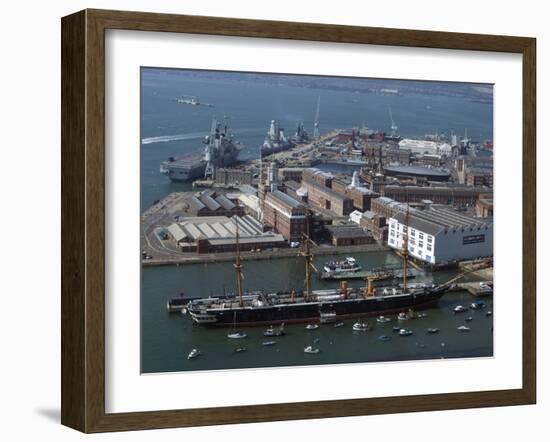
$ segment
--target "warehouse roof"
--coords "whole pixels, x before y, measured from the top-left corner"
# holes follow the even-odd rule
[[[483,219],[475,218],[461,213],[451,209],[447,209],[437,208],[439,209],[421,210],[412,209],[409,214],[408,225],[414,229],[434,235],[446,230],[466,230],[475,231],[492,227],[492,221],[485,218]],[[406,213],[398,212],[392,216],[401,224],[406,224]]]
[[[339,225],[337,226],[327,226],[327,229],[333,237],[338,238],[356,238],[369,236],[361,227],[348,225]]]
[[[296,200],[279,190],[275,191],[271,193],[276,199],[278,199],[287,205],[294,208],[298,208],[303,207],[303,204]]]

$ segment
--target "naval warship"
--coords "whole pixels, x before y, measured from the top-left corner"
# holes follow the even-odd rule
[[[278,121],[271,120],[270,127],[264,142],[260,149],[262,157],[266,156],[282,151],[290,149],[294,144],[291,140],[286,137],[284,130],[280,125]]]
[[[215,168],[228,166],[236,162],[240,151],[242,148],[241,144],[233,138],[232,132],[226,123],[222,124],[213,118],[210,134],[204,138],[202,151],[195,152],[176,157],[171,157],[161,163],[160,168],[160,173],[164,174],[171,180],[175,182],[182,182],[204,177],[207,172],[211,171]]]

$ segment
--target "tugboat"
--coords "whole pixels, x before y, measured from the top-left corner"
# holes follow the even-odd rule
[[[324,264],[324,269],[325,273],[331,275],[331,274],[346,273],[350,273],[357,272],[361,270],[361,266],[358,265],[356,259],[352,257],[347,257],[343,260],[337,261],[332,261]]]

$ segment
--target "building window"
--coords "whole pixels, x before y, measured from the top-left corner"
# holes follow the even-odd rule
[[[424,244],[421,240],[419,243],[419,247],[422,248],[424,247]]]
[[[432,243],[433,238],[432,236],[428,236],[427,239],[428,243]]]
[[[428,244],[427,246],[427,250],[431,252],[432,250],[432,246]]]
[[[424,234],[421,232],[419,232],[419,237],[421,240],[424,239]]]

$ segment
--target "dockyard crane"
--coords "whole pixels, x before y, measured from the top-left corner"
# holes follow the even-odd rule
[[[317,139],[320,137],[319,126],[320,103],[320,96],[318,96],[317,105],[314,123],[313,135],[313,139]]]
[[[398,127],[393,119],[392,110],[391,111],[391,106],[388,105],[389,114],[391,123],[391,135],[394,136],[397,134]]]

